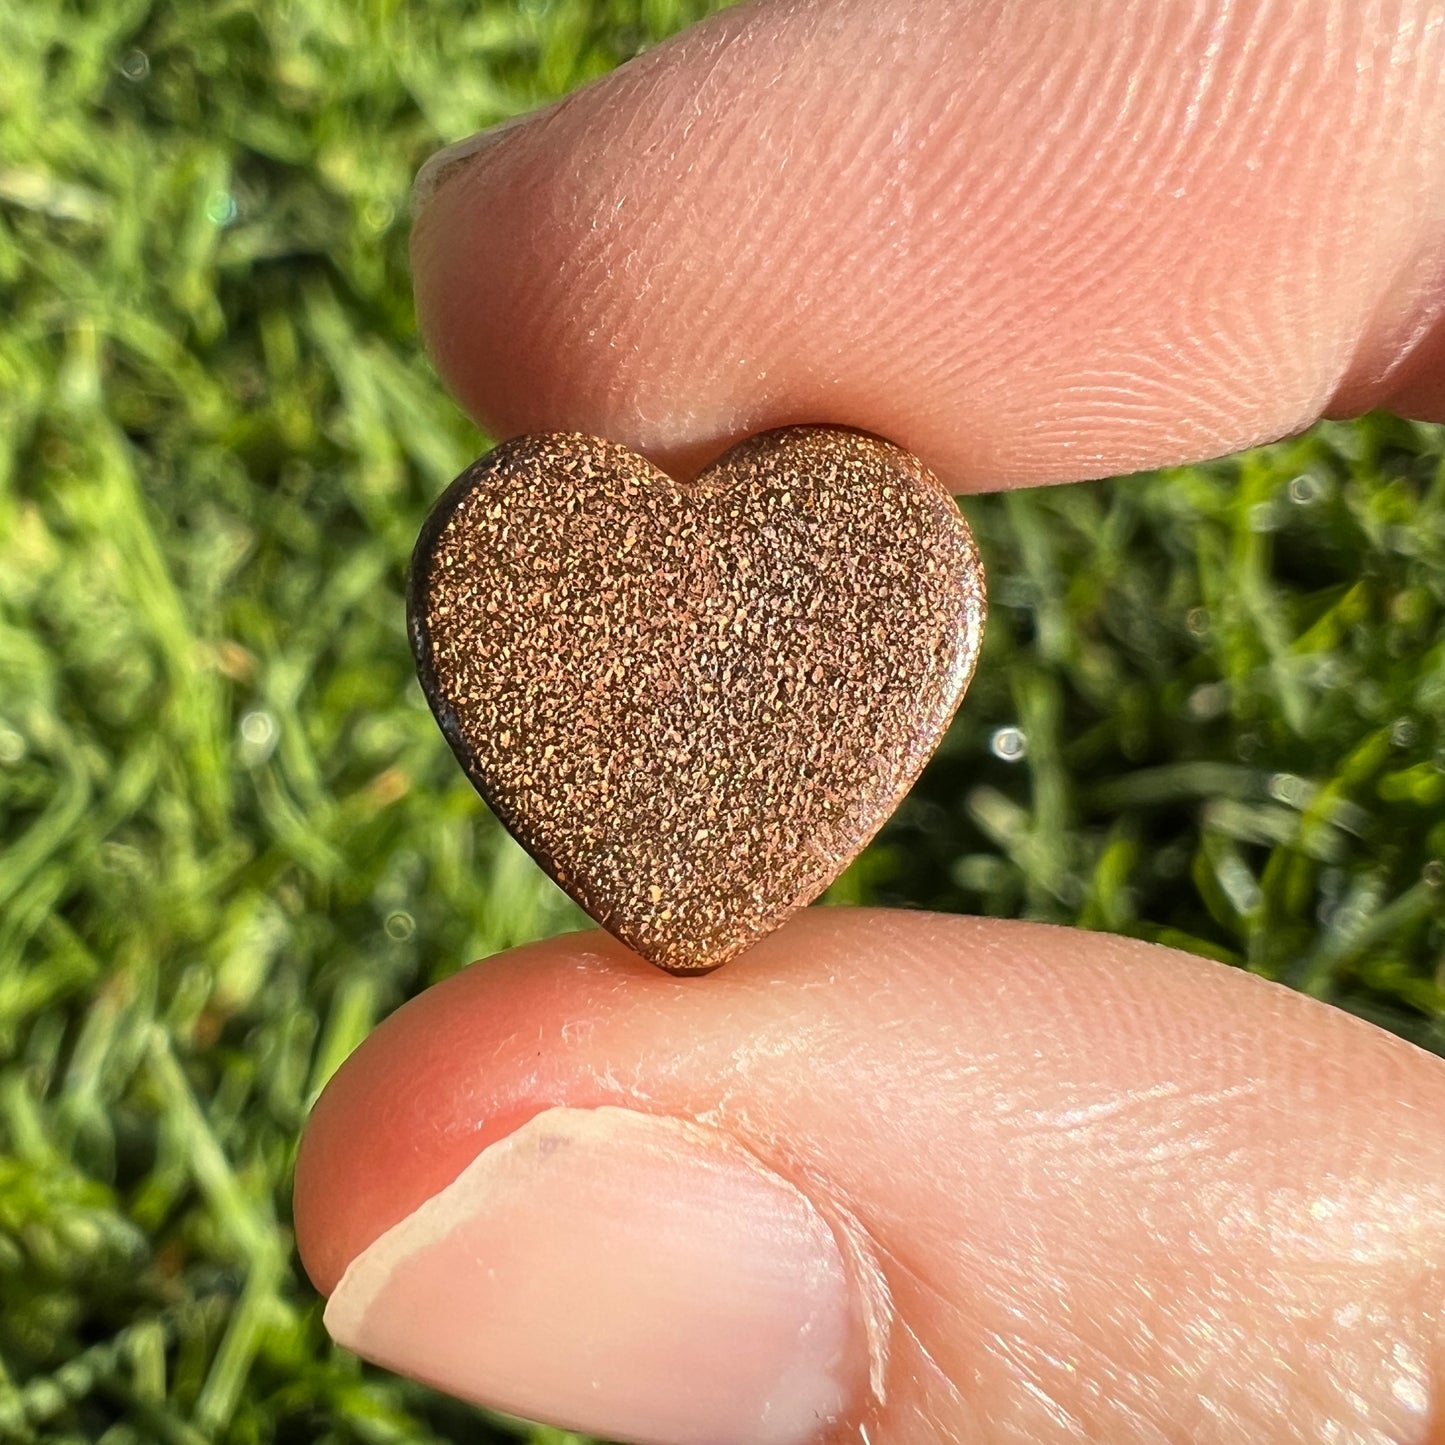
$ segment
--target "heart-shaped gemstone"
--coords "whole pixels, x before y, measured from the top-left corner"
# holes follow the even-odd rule
[[[977,658],[986,608],[981,564],[968,528],[944,487],[911,455],[864,433],[794,426],[739,443],[690,485],[679,484],[621,445],[577,434],[531,435],[501,445],[459,476],[426,520],[413,558],[408,618],[422,686],[445,735],[474,785],[515,838],[590,916],[647,959],[675,973],[708,971],[751,944],[821,892],[877,830],[923,768],[963,694]]]

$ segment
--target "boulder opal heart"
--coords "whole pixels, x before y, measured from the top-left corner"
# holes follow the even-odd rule
[[[950,496],[913,456],[867,434],[798,426],[758,435],[734,447],[691,485],[679,484],[621,445],[577,434],[536,435],[505,443],[466,470],[440,500],[423,527],[412,564],[408,619],[422,686],[443,731],[472,782],[515,838],[589,915],[648,960],[674,973],[704,972],[728,960],[819,894],[875,832],[923,768],[962,696],[975,664],[986,610],[981,564],[969,531]]]

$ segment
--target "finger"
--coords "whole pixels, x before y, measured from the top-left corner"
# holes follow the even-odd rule
[[[1226,452],[1301,428],[1325,412],[1393,404],[1445,418],[1445,29],[1437,0],[1168,0],[1059,6],[1051,0],[781,0],[723,13],[475,151],[429,168],[412,246],[421,326],[448,386],[494,435],[577,428],[629,443],[675,471],[696,468],[743,434],[807,420],[862,427],[909,447],[956,487],[997,487],[1109,474]]]
[[[1257,978],[1139,942],[1027,924],[817,908],[715,975],[682,983],[658,974],[597,933],[536,945],[464,972],[401,1009],[344,1066],[318,1104],[298,1162],[296,1217],[300,1246],[337,1337],[366,1356],[471,1399],[629,1441],[689,1442],[1110,1442],[1441,1441],[1445,1421],[1445,1065],[1393,1037]]]

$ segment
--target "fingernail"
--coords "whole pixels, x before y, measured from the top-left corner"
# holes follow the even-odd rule
[[[412,215],[418,215],[430,199],[447,183],[467,168],[474,158],[497,143],[508,134],[537,120],[553,107],[549,107],[510,118],[441,149],[428,158],[419,169],[412,188]]]
[[[546,1111],[483,1153],[447,1188],[387,1232],[352,1262],[327,1305],[324,1322],[335,1340],[370,1360],[469,1400],[518,1415],[640,1445],[803,1445],[845,1414],[856,1386],[858,1330],[842,1256],[832,1231],[805,1196],[716,1132],[618,1108],[556,1109]]]

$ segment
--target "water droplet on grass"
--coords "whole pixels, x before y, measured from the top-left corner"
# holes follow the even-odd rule
[[[1009,763],[1021,761],[1027,754],[1027,738],[1023,731],[1015,726],[1006,726],[995,730],[990,741],[990,751],[999,759]]]
[[[1197,687],[1190,693],[1186,705],[1190,714],[1201,721],[1208,721],[1221,715],[1228,706],[1228,692],[1224,684],[1216,682],[1203,684]]]
[[[412,915],[406,911],[398,910],[389,914],[384,923],[384,930],[389,938],[397,942],[403,942],[411,938],[415,931],[415,921]]]
[[[383,232],[391,225],[395,218],[395,207],[387,202],[374,200],[366,204],[362,209],[361,216],[364,224],[372,231]]]
[[[245,713],[239,724],[241,761],[247,766],[255,766],[265,761],[273,752],[279,737],[279,728],[274,717],[267,711],[258,709]]]
[[[1315,794],[1314,786],[1294,773],[1273,773],[1268,780],[1267,789],[1271,797],[1277,801],[1296,808],[1305,808]]]

